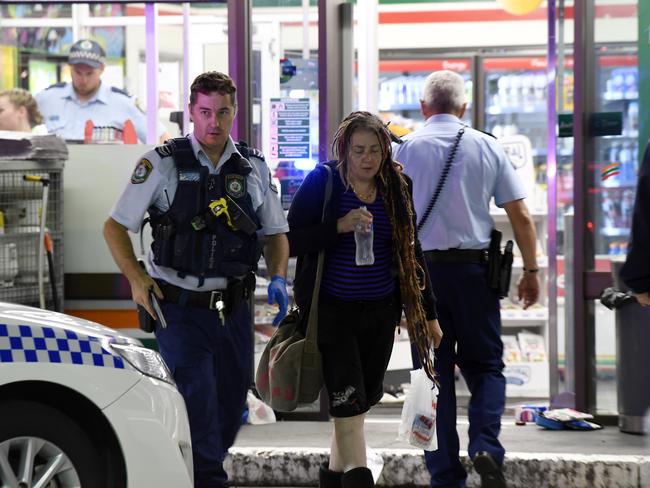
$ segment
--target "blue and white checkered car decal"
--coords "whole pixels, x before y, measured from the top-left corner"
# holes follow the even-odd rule
[[[4,324],[0,323],[0,363],[14,363],[18,362],[71,364],[123,369],[125,368],[123,359],[110,353],[102,347],[100,340],[96,337],[81,335],[69,330],[43,326],[39,327],[26,325]]]

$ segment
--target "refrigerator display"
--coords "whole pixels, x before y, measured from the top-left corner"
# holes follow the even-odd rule
[[[547,62],[544,56],[485,58],[480,62],[484,79],[484,128],[498,138],[520,134],[527,136],[531,141],[535,166],[537,170],[537,183],[545,184],[545,165],[547,154]],[[563,109],[570,111],[572,107],[572,93],[573,79],[571,71],[572,59],[566,59],[564,81],[562,89],[558,94],[563,103]],[[560,139],[559,148],[560,155],[571,153],[571,147]]]
[[[401,135],[400,132],[406,133],[419,127],[424,122],[420,109],[420,100],[425,79],[431,72],[439,70],[451,70],[457,72],[464,78],[468,106],[462,120],[468,125],[472,125],[473,99],[472,62],[470,58],[448,59],[400,60],[381,60],[379,64],[380,77],[379,84],[379,110],[386,121],[390,120],[394,131]]]
[[[593,194],[595,195],[595,253],[613,255],[626,253],[630,230],[637,180],[639,153],[638,141],[639,129],[638,72],[637,56],[633,54],[599,55],[596,85],[596,109],[600,112],[617,112],[622,114],[622,131],[620,135],[599,137],[596,139],[595,160],[591,169],[594,176]]]

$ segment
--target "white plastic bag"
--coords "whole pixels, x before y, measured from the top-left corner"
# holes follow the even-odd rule
[[[276,422],[275,414],[272,408],[259,399],[249,390],[247,394],[248,418],[248,423],[255,425],[262,425]]]
[[[438,390],[434,383],[428,377],[422,368],[410,372],[411,378],[411,384],[404,402],[398,434],[398,439],[407,442],[411,445],[429,451],[437,451],[436,414]]]

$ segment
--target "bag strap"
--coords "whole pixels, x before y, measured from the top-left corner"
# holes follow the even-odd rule
[[[420,232],[423,226],[430,215],[437,201],[447,179],[461,139],[465,131],[465,125],[459,129],[456,138],[447,158],[445,165],[442,171],[441,176],[435,191],[428,206],[425,211],[422,218],[417,226],[417,231]]]
[[[305,352],[313,353],[317,351],[318,305],[318,300],[324,264],[324,256],[325,252],[322,248],[318,253],[317,269],[307,326],[305,345],[304,348]],[[327,172],[327,180],[325,190],[325,194],[321,218],[321,222],[325,221],[326,210],[330,200],[332,191],[332,170],[327,164],[323,164]]]

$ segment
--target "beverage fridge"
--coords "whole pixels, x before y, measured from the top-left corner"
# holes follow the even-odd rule
[[[379,61],[379,103],[378,108],[381,115],[386,121],[390,121],[392,130],[399,135],[406,133],[422,125],[423,120],[420,110],[420,102],[424,81],[431,72],[439,70],[449,70],[457,72],[464,78],[468,105],[463,121],[469,125],[473,125],[474,102],[473,58],[446,58],[399,60],[385,59]]]
[[[595,220],[594,225],[596,254],[614,255],[626,253],[630,230],[636,188],[640,149],[638,144],[639,128],[638,69],[636,53],[622,53],[600,52],[597,63],[596,89],[597,93],[596,108],[598,112],[621,113],[622,125],[620,135],[603,136],[596,139],[595,152],[595,160],[590,168],[594,183],[589,193],[594,197]]]

